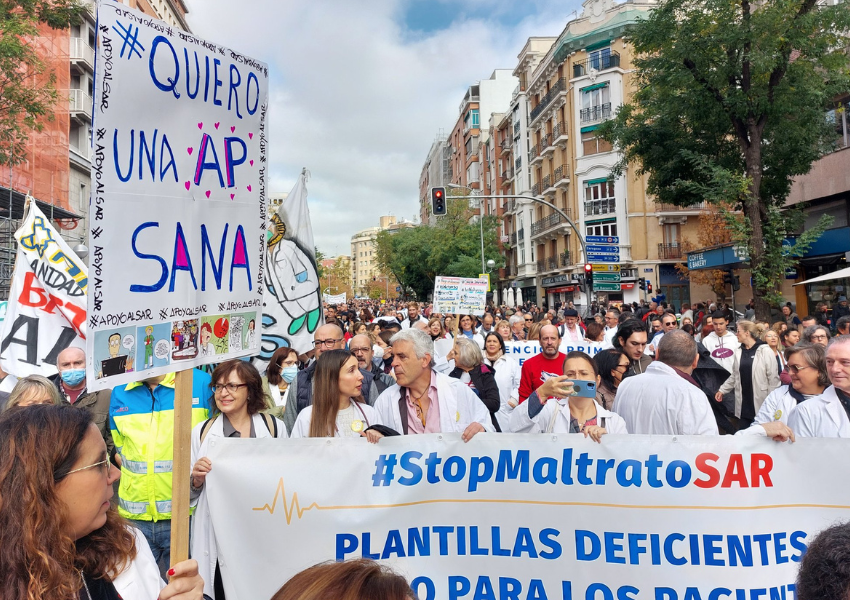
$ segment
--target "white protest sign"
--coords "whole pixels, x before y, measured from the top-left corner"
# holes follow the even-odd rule
[[[442,314],[468,314],[480,316],[484,314],[488,284],[487,278],[468,278],[437,276],[435,280],[435,285],[433,295],[433,307],[432,312]]]
[[[84,347],[86,334],[86,293],[88,282],[87,268],[38,208],[35,202],[30,202],[26,217],[15,235],[17,246],[16,262],[10,292],[10,302],[3,307],[4,317],[0,334],[0,364],[5,372],[21,377],[33,374],[48,376],[56,374],[56,360],[59,353],[68,346]]]
[[[456,433],[383,438],[377,446],[356,439],[217,440],[208,457],[215,466],[205,482],[225,589],[228,600],[268,599],[290,576],[318,562],[364,557],[380,560],[405,574],[420,600],[531,599],[564,600],[746,600],[793,599],[796,572],[805,547],[819,530],[850,517],[850,483],[835,474],[850,470],[846,440],[804,439],[788,445],[750,436],[605,436],[600,445],[577,434],[480,434],[464,445]],[[267,558],[274,556],[275,569],[267,568]]]
[[[506,354],[518,361],[521,367],[526,359],[531,358],[542,351],[538,341],[511,341],[505,342],[506,348]],[[564,354],[574,351],[579,351],[584,352],[592,357],[602,350],[602,342],[591,342],[585,341],[578,343],[562,340],[559,351]]]
[[[334,295],[326,294],[323,295],[323,301],[330,305],[334,305],[345,304],[347,300],[347,294],[345,292],[338,294]]]
[[[265,64],[177,29],[116,2],[99,4],[95,86],[92,161],[93,192],[90,229],[92,283],[88,309],[90,331],[87,347],[89,389],[98,389],[199,365],[257,353],[262,313],[266,219],[268,70]]]

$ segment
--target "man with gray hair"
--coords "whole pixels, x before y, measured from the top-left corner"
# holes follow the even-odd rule
[[[830,341],[826,353],[826,366],[831,386],[825,389],[822,394],[799,404],[789,417],[788,425],[799,437],[819,437],[850,438],[850,336],[837,336]]]
[[[518,313],[510,316],[509,323],[511,328],[512,338],[515,341],[523,341],[526,337],[526,333],[524,327],[524,317]]]
[[[383,392],[377,399],[374,406],[381,416],[382,424],[406,435],[428,433],[462,433],[462,438],[466,443],[476,434],[482,431],[494,431],[488,410],[482,401],[463,382],[433,370],[434,345],[429,334],[414,328],[395,333],[390,342],[393,350],[393,368],[397,383]]]
[[[647,366],[643,374],[624,379],[618,388],[613,410],[625,420],[628,431],[635,434],[688,435],[718,435],[717,424],[707,397],[691,374],[699,361],[696,343],[690,335],[680,330],[674,330],[664,335],[658,345],[656,361]]]
[[[801,336],[803,342],[814,344],[819,344],[825,347],[828,345],[830,338],[830,332],[827,327],[820,325],[809,325],[804,330]]]

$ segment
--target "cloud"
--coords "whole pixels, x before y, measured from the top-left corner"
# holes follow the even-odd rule
[[[269,63],[271,78],[270,132],[271,192],[289,192],[303,166],[310,170],[309,197],[316,245],[329,255],[350,253],[350,237],[359,230],[378,225],[379,216],[389,214],[411,219],[418,215],[418,185],[421,168],[438,130],[449,131],[458,117],[458,107],[466,88],[499,68],[514,69],[518,53],[529,35],[557,35],[563,28],[573,3],[464,0],[369,0],[354,3],[347,0],[295,1],[265,0],[189,0],[189,22],[194,33]],[[423,19],[430,6],[441,18]]]

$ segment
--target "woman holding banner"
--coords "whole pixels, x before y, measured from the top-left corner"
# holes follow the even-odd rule
[[[510,431],[530,433],[581,433],[597,442],[601,442],[601,436],[607,433],[622,434],[628,433],[624,420],[618,415],[598,405],[595,400],[595,390],[588,386],[583,386],[578,382],[593,382],[597,388],[601,382],[596,365],[588,354],[578,351],[573,351],[568,353],[564,362],[564,375],[548,379],[520,405],[512,413]],[[577,387],[583,388],[594,394],[586,394],[575,389]]]
[[[495,380],[499,390],[500,400],[500,407],[496,415],[501,431],[510,431],[510,414],[518,404],[519,388],[521,377],[521,369],[518,362],[507,355],[504,339],[499,334],[492,332],[485,337],[485,364],[489,365],[495,372]]]
[[[291,438],[314,437],[365,437],[375,444],[381,436],[371,427],[381,424],[378,412],[367,404],[362,394],[363,375],[358,367],[357,358],[345,350],[330,350],[322,353],[317,362],[314,377],[313,403],[300,412],[291,433]]]
[[[270,415],[259,412],[267,408],[262,379],[257,370],[251,363],[235,359],[220,364],[213,372],[212,377],[215,406],[212,418],[195,426],[192,432],[191,451],[192,472],[190,499],[196,508],[193,520],[191,555],[199,560],[199,572],[204,580],[204,594],[215,600],[224,600],[225,594],[221,571],[218,562],[218,555],[204,480],[213,467],[207,455],[210,445],[215,439],[230,438],[277,438],[286,436],[286,428],[282,422]]]
[[[194,560],[177,563],[169,570],[170,582],[167,586],[159,577],[159,569],[144,536],[120,517],[110,502],[120,471],[110,463],[102,436],[88,413],[69,406],[41,405],[4,413],[0,419],[0,548],[0,597],[4,600],[31,600],[35,598],[78,598],[85,600],[198,600],[202,598],[203,583]]]

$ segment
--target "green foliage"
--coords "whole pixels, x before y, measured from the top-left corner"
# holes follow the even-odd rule
[[[321,263],[326,259],[326,255],[320,250],[314,246],[314,251],[316,263],[317,274],[320,279],[324,276],[324,268]]]
[[[377,238],[377,263],[380,269],[393,275],[406,293],[412,293],[419,299],[424,299],[433,292],[435,276],[477,277],[481,271],[480,226],[476,219],[470,224],[470,217],[476,213],[469,210],[465,200],[449,200],[447,215],[438,218],[435,226],[421,225],[414,228],[403,229],[396,233],[380,232]],[[496,217],[488,216],[484,220],[485,261],[491,259],[499,265],[504,262],[498,246],[498,232],[499,222]]]
[[[846,32],[850,31],[850,7],[846,2],[831,6],[817,6],[816,0],[770,0],[750,6],[749,0],[664,0],[627,34],[636,51],[636,90],[631,103],[621,107],[614,118],[600,128],[601,134],[624,152],[617,171],[622,172],[628,164],[636,165],[638,173],[648,175],[648,191],[657,201],[685,206],[706,200],[713,203],[730,202],[743,211],[755,285],[757,317],[767,317],[767,298],[776,298],[777,287],[790,256],[781,255],[781,236],[789,231],[782,208],[794,177],[807,173],[813,162],[836,144],[836,133],[824,115],[835,96],[850,89]]]
[[[40,131],[43,127],[43,120],[51,118],[54,104],[62,97],[54,88],[55,77],[39,57],[36,50],[39,23],[44,23],[55,29],[65,28],[79,22],[83,8],[70,0],[0,0],[0,164],[13,166],[25,161],[27,141],[30,131]]]

